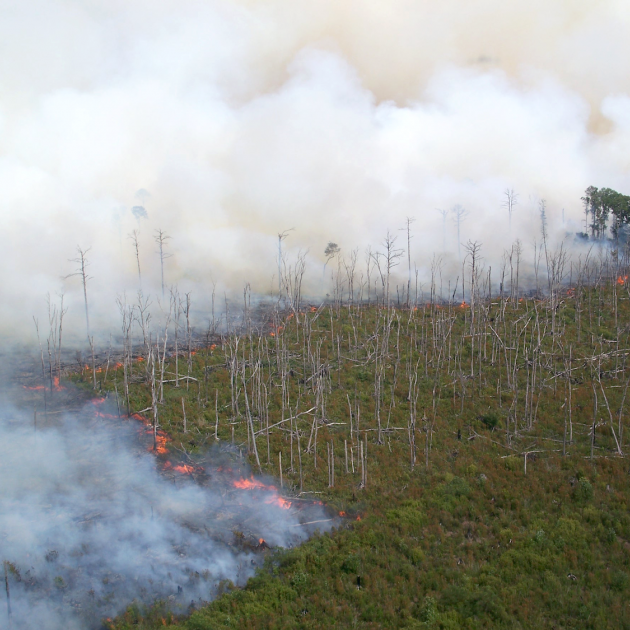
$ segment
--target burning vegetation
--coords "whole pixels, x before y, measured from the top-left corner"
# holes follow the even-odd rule
[[[237,588],[192,615],[190,628],[220,627],[234,617],[244,626],[249,610],[259,627],[273,626],[279,614],[275,579],[291,593],[285,616],[312,615],[320,627],[331,625],[322,592],[349,626],[358,614],[370,623],[401,627],[436,616],[442,624],[474,618],[499,625],[510,618],[535,620],[542,628],[550,618],[540,597],[532,610],[517,602],[508,609],[509,584],[530,592],[538,581],[527,569],[516,575],[512,566],[526,567],[532,547],[565,618],[575,618],[580,594],[561,585],[585,582],[623,617],[619,594],[627,576],[622,552],[630,538],[630,523],[621,506],[630,505],[626,489],[618,484],[625,469],[630,301],[628,253],[569,263],[564,250],[549,254],[546,282],[528,294],[519,289],[519,250],[506,260],[499,292],[479,260],[479,249],[471,245],[463,283],[445,299],[438,299],[437,269],[427,295],[412,292],[410,283],[395,301],[386,281],[377,293],[356,292],[351,270],[336,279],[335,297],[328,305],[303,305],[297,276],[287,281],[280,303],[257,312],[246,305],[240,328],[214,328],[194,342],[188,326],[178,322],[182,302],[173,299],[169,316],[150,330],[135,307],[121,310],[125,333],[116,361],[76,373],[72,380],[99,396],[88,405],[94,421],[131,426],[139,450],[174,487],[195,487],[216,496],[221,509],[180,519],[197,536],[220,530],[229,549],[252,554],[272,548],[275,565],[255,579],[245,596]],[[249,509],[293,517],[298,532],[337,526],[334,536],[317,536],[299,548],[283,550],[272,532],[253,531],[245,514]],[[49,404],[61,395],[49,384],[23,393]],[[225,463],[204,459],[210,443],[231,456]],[[489,593],[481,566],[489,566],[500,578]],[[225,510],[239,515],[227,535]],[[128,614],[112,620],[111,627],[126,628]],[[603,610],[592,597],[588,615]],[[335,516],[330,518],[317,504],[323,502]],[[186,627],[185,617],[169,619]],[[58,363],[53,355],[50,370],[54,373]],[[205,600],[219,594],[209,589]]]

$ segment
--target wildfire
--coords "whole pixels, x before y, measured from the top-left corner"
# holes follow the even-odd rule
[[[575,295],[575,289],[573,288],[569,288],[566,293],[568,297],[574,297]]]
[[[158,431],[156,438],[156,446],[155,451],[159,454],[167,454],[168,452],[166,445],[169,439],[167,435],[163,433]],[[154,450],[152,445],[151,447],[150,445],[149,450]],[[150,428],[147,432],[153,432]]]
[[[628,280],[628,276],[626,275],[624,276],[619,276],[617,279],[617,284],[620,285],[624,285],[627,281]]]
[[[195,468],[193,466],[189,465],[181,464],[183,465],[178,465],[173,467],[173,470],[183,474],[191,474],[195,472]]]
[[[312,312],[317,312],[317,307],[313,306],[311,306],[310,311],[310,312],[314,313]]]
[[[97,417],[109,419],[116,419],[120,417],[118,415],[102,412],[97,408],[101,405],[106,402],[106,398],[95,398],[90,401],[96,408],[94,411],[94,415]]]
[[[259,538],[259,544],[261,545],[266,542],[265,541],[263,538]]]
[[[258,480],[252,478],[248,479],[241,478],[243,479],[233,481],[232,485],[237,488],[244,490],[263,490],[272,493],[272,496],[265,500],[265,503],[270,504],[274,504],[284,509],[290,509],[292,503],[279,495],[276,487],[274,486],[264,484]]]
[[[251,490],[256,489],[260,489],[272,491],[276,492],[277,490],[275,486],[265,485],[261,481],[257,480],[253,478],[247,479],[243,479],[237,480],[233,482],[234,487],[241,489]]]
[[[215,350],[217,346],[215,345],[217,344],[213,344],[210,346],[210,350],[212,351]]]
[[[469,305],[464,301],[462,301],[462,303],[458,306],[463,309],[465,308],[468,308]]]
[[[345,511],[340,511],[339,514],[340,517],[346,517],[347,515]]]
[[[53,377],[53,385],[52,390],[57,392],[67,389],[60,385],[60,380],[58,376]],[[39,391],[47,389],[45,385],[39,385],[37,386],[23,386],[22,385],[23,389],[34,391]]]

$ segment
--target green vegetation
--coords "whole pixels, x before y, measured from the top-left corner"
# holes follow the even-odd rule
[[[121,408],[145,411],[171,438],[166,446],[172,459],[204,448],[217,437],[241,445],[254,470],[277,476],[281,451],[285,492],[314,491],[333,510],[348,514],[340,528],[314,537],[297,549],[269,551],[264,568],[242,590],[226,583],[223,595],[198,610],[166,609],[162,603],[143,611],[135,605],[109,625],[115,629],[174,627],[196,630],[223,628],[630,628],[630,496],[626,444],[630,339],[630,297],[624,273],[603,268],[599,273],[582,269],[569,289],[550,281],[548,298],[489,297],[483,283],[472,275],[472,306],[432,302],[417,308],[393,309],[385,300],[377,306],[335,303],[325,307],[271,314],[261,330],[247,322],[242,335],[228,334],[208,348],[178,359],[180,375],[175,383],[175,357],[162,359],[162,346],[143,345],[144,362],[135,361],[127,344],[122,366],[97,383],[102,390],[119,391]],[[76,378],[91,386],[94,376],[87,371]]]

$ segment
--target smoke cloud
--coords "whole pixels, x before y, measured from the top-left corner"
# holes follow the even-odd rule
[[[185,612],[190,604],[214,598],[219,581],[227,579],[242,585],[263,558],[255,549],[260,535],[269,545],[299,544],[315,527],[326,528],[330,523],[299,527],[306,514],[269,503],[270,493],[235,489],[233,482],[239,479],[236,461],[233,472],[217,467],[218,451],[207,459],[215,464],[205,466],[205,483],[194,483],[187,475],[177,475],[173,482],[157,471],[156,459],[138,441],[139,422],[95,419],[93,404],[80,413],[68,414],[53,426],[33,428],[33,416],[5,407],[0,418],[0,555],[8,567],[13,626],[16,630],[35,628],[46,630],[98,628],[102,618],[116,614],[133,601],[150,604],[157,599],[165,600],[171,607]],[[309,506],[310,520],[322,520],[323,507]],[[0,626],[6,622],[6,601],[3,593]],[[238,530],[246,533],[242,541],[233,533]]]
[[[407,216],[415,217],[411,256],[423,280],[434,252],[457,263],[458,245],[450,216],[444,230],[439,210],[462,204],[469,212],[460,238],[481,240],[487,263],[495,262],[518,235],[527,247],[539,237],[538,200],[546,199],[550,234],[557,239],[581,229],[581,193],[590,184],[628,191],[630,123],[630,6],[619,0],[542,2],[363,0],[175,1],[87,2],[28,0],[3,4],[0,32],[3,50],[0,62],[0,165],[3,304],[0,315],[6,329],[26,328],[32,314],[40,314],[43,294],[65,292],[70,317],[81,312],[81,286],[73,273],[76,246],[90,247],[91,305],[108,322],[114,309],[114,295],[138,289],[136,262],[128,233],[140,230],[140,257],[145,291],[160,286],[160,271],[152,235],[160,227],[170,236],[165,282],[202,295],[214,281],[219,290],[241,291],[246,282],[262,294],[274,286],[278,232],[295,227],[283,244],[288,257],[308,249],[308,291],[324,294],[320,275],[327,241],[337,242],[346,256],[353,248],[378,247],[387,229],[397,234]],[[502,194],[509,187],[520,194],[510,232]],[[146,219],[131,209],[144,207]]]

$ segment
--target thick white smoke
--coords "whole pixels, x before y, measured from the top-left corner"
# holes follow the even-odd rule
[[[234,530],[247,531],[257,545],[258,535],[272,545],[296,544],[316,527],[326,528],[329,522],[301,528],[297,511],[266,503],[270,495],[234,489],[229,481],[239,478],[236,472],[218,474],[216,466],[205,469],[211,478],[202,486],[182,475],[177,485],[158,473],[156,459],[137,442],[137,421],[96,420],[90,404],[81,414],[67,415],[53,426],[34,428],[33,416],[5,407],[0,418],[0,558],[7,563],[13,628],[49,630],[99,628],[101,619],[118,613],[133,601],[150,604],[158,598],[168,602],[171,607],[185,612],[192,601],[196,604],[214,598],[218,581],[226,579],[242,584],[260,563],[261,555],[235,543]],[[7,615],[3,584],[0,627],[6,627]],[[322,508],[312,506],[312,520],[321,520]]]
[[[28,326],[31,314],[40,314],[43,294],[65,292],[73,314],[81,315],[81,292],[77,277],[61,280],[74,270],[75,246],[90,247],[91,296],[94,311],[111,316],[115,294],[137,289],[137,274],[129,232],[140,229],[140,254],[145,290],[160,285],[153,233],[159,227],[171,235],[165,281],[202,294],[212,282],[238,293],[247,281],[260,293],[274,286],[278,232],[295,227],[283,245],[290,255],[309,248],[309,291],[320,292],[325,243],[335,240],[346,255],[354,248],[377,247],[388,228],[397,233],[407,216],[415,217],[412,259],[423,274],[434,253],[457,256],[457,241],[450,217],[444,234],[438,209],[460,204],[469,211],[460,240],[481,240],[486,261],[494,263],[517,236],[527,248],[539,234],[537,200],[547,199],[550,234],[581,230],[581,193],[590,184],[628,191],[630,124],[630,7],[620,0],[542,2],[362,0],[179,1],[85,2],[28,0],[3,4],[0,22],[0,167],[3,300],[1,317],[5,327]],[[510,235],[503,202],[506,187],[520,194]],[[144,206],[149,218],[135,218],[132,207]]]

